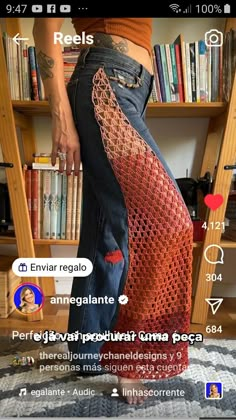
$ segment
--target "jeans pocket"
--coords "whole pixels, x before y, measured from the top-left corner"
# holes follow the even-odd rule
[[[140,77],[134,74],[130,71],[117,68],[113,68],[113,69],[106,72],[107,74],[108,79],[112,81],[117,83],[121,88],[128,88],[133,89],[138,88],[142,85],[142,81]]]

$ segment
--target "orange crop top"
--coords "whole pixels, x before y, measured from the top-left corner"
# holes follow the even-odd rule
[[[87,34],[93,34],[99,32],[120,36],[127,39],[140,46],[146,48],[151,55],[151,45],[152,23],[152,18],[72,18],[72,22],[74,26],[76,32],[79,36],[83,30]]]

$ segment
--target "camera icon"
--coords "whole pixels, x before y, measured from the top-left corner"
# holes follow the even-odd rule
[[[212,29],[205,33],[205,42],[206,46],[211,47],[219,47],[223,45],[223,33],[219,31],[216,29]]]

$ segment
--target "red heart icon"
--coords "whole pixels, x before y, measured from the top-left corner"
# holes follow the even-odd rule
[[[222,204],[224,200],[223,196],[221,194],[217,194],[213,195],[214,194],[209,194],[205,196],[204,201],[207,207],[208,207],[212,210],[215,210],[219,208]]]

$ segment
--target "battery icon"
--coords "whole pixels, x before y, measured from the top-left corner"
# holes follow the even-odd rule
[[[225,4],[224,7],[224,13],[230,13],[231,11],[231,6],[229,4]]]

